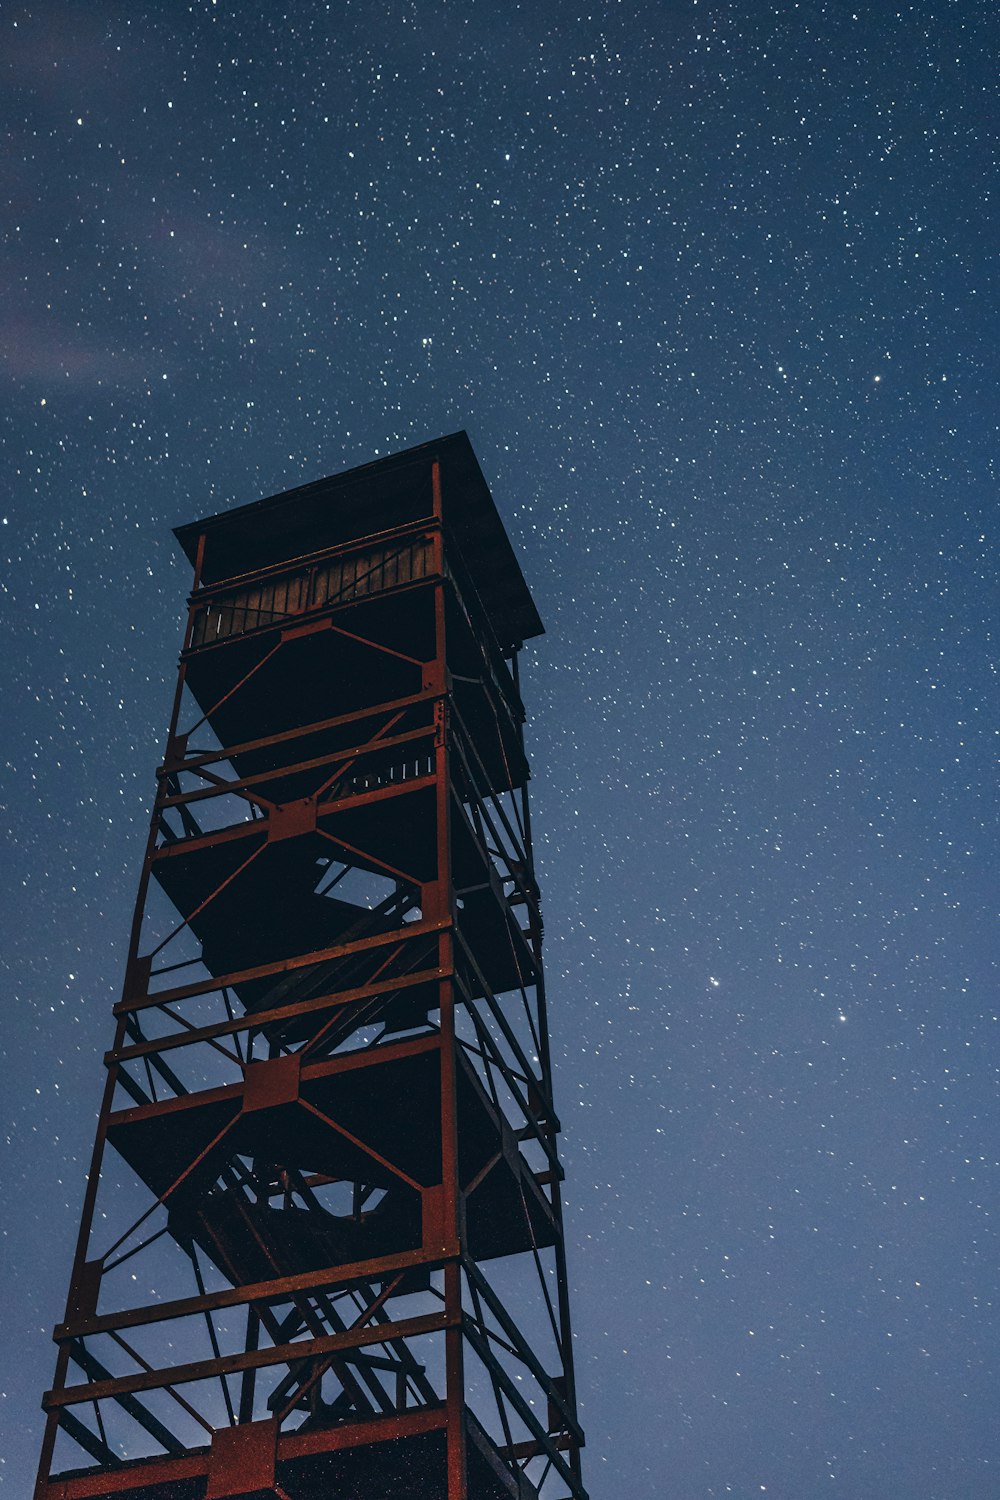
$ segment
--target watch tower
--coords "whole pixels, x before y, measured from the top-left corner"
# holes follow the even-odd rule
[[[467,437],[462,434],[176,529],[194,572],[178,679],[142,872],[65,1320],[61,1325],[35,1500],[586,1500],[581,1479],[554,1111],[517,655],[542,626]]]

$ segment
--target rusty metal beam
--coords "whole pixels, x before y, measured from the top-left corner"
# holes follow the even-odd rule
[[[144,1040],[105,1054],[105,1063],[123,1062],[166,1051],[210,1041],[219,1037],[254,1030],[291,1018],[344,1009],[362,1000],[394,993],[435,981],[443,977],[441,969],[436,967],[344,991],[332,992],[304,1001],[292,1002],[287,1005],[247,1013],[240,1017],[162,1037]],[[158,1007],[165,1003],[158,999]]]
[[[121,1001],[114,1008],[113,1014],[119,1015],[168,1003],[174,1003],[225,988],[233,988],[259,979],[291,973],[335,960],[360,954],[403,939],[408,941],[430,934],[437,934],[446,924],[446,919],[428,919],[409,923],[402,930],[377,934],[344,944],[334,944],[286,959],[226,972],[206,980]]]
[[[313,1339],[307,1345],[296,1342],[171,1367],[165,1370],[144,1370],[131,1374],[50,1391],[43,1397],[43,1409],[50,1410],[110,1398],[118,1400],[123,1396],[235,1374],[251,1368],[260,1369],[347,1350],[359,1349],[397,1339],[413,1338],[445,1330],[453,1325],[453,1315],[442,1311],[371,1328],[365,1327]]]
[[[373,717],[432,703],[438,695],[435,690],[423,690],[419,693],[391,699],[373,706],[303,724],[285,731],[230,745],[214,751],[185,752],[180,758],[167,760],[157,768],[156,775],[161,778],[182,769],[195,770],[202,766],[232,759],[264,749],[277,749],[298,739],[366,720]]]

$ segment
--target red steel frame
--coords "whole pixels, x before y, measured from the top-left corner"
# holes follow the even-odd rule
[[[490,501],[442,496],[468,445],[462,434],[362,471],[376,524],[380,480],[406,463],[428,512],[344,540],[204,580],[216,517],[199,534],[185,640],[136,906],[65,1318],[60,1327],[35,1500],[204,1500],[392,1495],[460,1500],[583,1500],[549,1048],[516,660],[519,641],[500,641],[476,585],[490,580],[464,559],[451,513],[475,502],[497,527]],[[349,879],[382,883],[358,905],[331,896]],[[197,750],[192,740],[211,731],[219,743]],[[189,957],[165,964],[173,941]],[[183,729],[193,700],[202,717]]]

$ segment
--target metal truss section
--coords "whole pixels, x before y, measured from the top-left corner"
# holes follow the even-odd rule
[[[468,441],[462,434],[177,530],[195,571],[182,655],[140,882],[66,1314],[60,1326],[35,1500],[326,1500],[583,1500],[554,1106],[517,653],[542,626]]]

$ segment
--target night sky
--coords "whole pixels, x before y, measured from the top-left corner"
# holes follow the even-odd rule
[[[548,628],[524,663],[562,1142],[586,1480],[594,1499],[992,1500],[1000,1490],[997,1172],[999,1012],[993,951],[997,366],[995,171],[1000,18],[979,0],[903,3],[404,0],[237,4],[236,0],[48,2],[0,14],[5,197],[0,353],[2,447],[4,883],[4,1495],[30,1493],[93,1129],[191,574],[169,527],[466,427]]]

